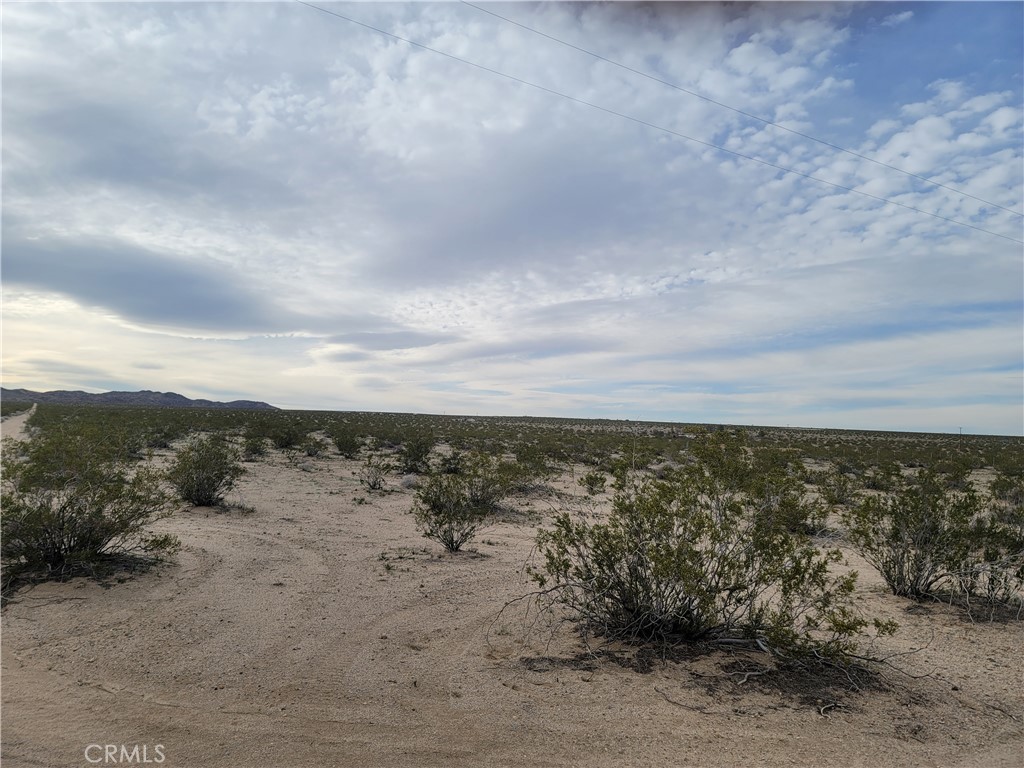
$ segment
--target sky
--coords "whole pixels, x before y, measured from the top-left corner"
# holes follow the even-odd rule
[[[4,3],[2,9],[2,379],[5,387],[99,391],[148,389],[221,400],[257,399],[285,408],[567,417],[1024,435],[1024,81],[1024,3],[486,3],[316,3],[333,14],[298,3]]]

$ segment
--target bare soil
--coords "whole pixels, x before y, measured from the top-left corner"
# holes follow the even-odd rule
[[[255,510],[186,509],[158,525],[182,539],[176,563],[100,582],[85,579],[33,586],[18,593],[2,614],[3,766],[87,766],[88,745],[146,745],[151,762],[158,744],[167,768],[321,766],[959,766],[1024,766],[1024,623],[971,623],[956,609],[940,604],[918,605],[887,595],[872,571],[850,555],[862,578],[859,598],[867,612],[899,620],[901,631],[870,649],[883,655],[922,649],[891,660],[911,676],[892,671],[855,692],[841,676],[822,682],[782,673],[756,674],[768,660],[750,652],[695,653],[668,659],[622,652],[589,652],[570,626],[524,620],[521,603],[499,616],[503,604],[532,590],[523,573],[536,534],[555,501],[522,498],[473,544],[476,550],[451,556],[418,535],[409,512],[413,492],[391,477],[386,493],[369,493],[358,484],[355,463],[336,456],[299,461],[274,451],[245,475],[230,500]],[[24,416],[4,422],[5,435],[20,429]],[[560,489],[583,493],[567,476]]]

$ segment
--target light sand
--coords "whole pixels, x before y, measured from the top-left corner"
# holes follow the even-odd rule
[[[516,643],[522,625],[513,613],[494,623],[502,604],[532,588],[521,576],[535,536],[535,523],[520,517],[497,523],[473,543],[479,552],[450,556],[418,535],[408,512],[413,494],[391,477],[387,494],[366,493],[353,474],[358,465],[335,456],[312,461],[311,472],[274,451],[247,474],[229,500],[255,507],[254,514],[188,509],[159,524],[185,544],[175,564],[106,587],[86,580],[38,586],[20,593],[3,614],[3,766],[89,766],[84,751],[89,744],[147,745],[151,761],[162,744],[163,766],[189,768],[315,766],[1024,766],[1024,624],[967,623],[957,612],[939,604],[908,611],[911,604],[884,593],[873,574],[863,568],[862,605],[871,612],[901,621],[902,631],[875,650],[890,652],[928,645],[927,649],[897,661],[912,674],[934,674],[918,681],[892,674],[890,690],[829,695],[821,700],[699,676],[723,673],[724,654],[661,664],[644,674],[609,662],[567,663],[582,647],[568,628],[552,636],[537,626],[531,648]],[[514,506],[547,514],[547,501],[515,499]],[[5,434],[21,426],[13,420],[4,424]]]

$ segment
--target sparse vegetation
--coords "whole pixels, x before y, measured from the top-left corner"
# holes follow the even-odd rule
[[[252,462],[266,455],[267,450],[266,445],[266,440],[262,435],[256,434],[249,434],[244,439],[241,451],[241,456],[242,460]]]
[[[413,511],[417,524],[425,537],[441,544],[448,552],[457,552],[476,535],[487,519],[489,508],[473,500],[469,481],[466,475],[437,474],[428,478],[418,491]]]
[[[606,483],[606,476],[601,472],[595,470],[587,473],[582,477],[578,479],[578,484],[586,490],[589,495],[593,496],[604,492]]]
[[[307,457],[313,458],[318,457],[326,452],[328,445],[324,440],[314,435],[307,435],[301,443],[300,448]]]
[[[386,477],[391,468],[389,464],[380,456],[368,456],[359,470],[359,480],[369,491],[378,491],[383,489]]]
[[[338,428],[331,433],[331,437],[339,453],[347,459],[356,459],[362,446],[362,442],[358,436],[353,431]]]
[[[435,441],[432,437],[422,435],[412,437],[404,442],[401,454],[401,471],[406,474],[421,474],[429,471],[429,459]]]
[[[23,578],[61,578],[82,573],[94,573],[119,562],[149,563],[173,553],[179,543],[173,536],[152,534],[147,526],[167,513],[167,497],[162,489],[160,475],[153,470],[135,465],[133,448],[119,447],[93,431],[64,429],[23,442],[5,441],[2,460],[3,474],[0,525],[4,591]]]
[[[220,435],[211,435],[204,437],[193,437],[189,443],[180,449],[167,474],[167,478],[181,499],[195,506],[218,506],[244,471],[238,462],[239,458],[233,446]]]
[[[739,441],[720,435],[694,446],[696,461],[667,480],[641,480],[617,492],[608,521],[595,523],[561,514],[537,538],[542,565],[531,572],[541,588],[587,630],[605,638],[633,642],[750,641],[787,657],[811,655],[840,661],[855,648],[856,635],[871,624],[852,609],[855,574],[836,576],[829,569],[842,558],[838,550],[819,551],[801,529],[814,510],[797,496],[783,474],[755,475],[756,464]],[[879,631],[892,631],[892,626],[878,623]]]
[[[8,401],[0,402],[0,416],[6,416],[13,415],[27,411],[32,407],[32,404],[27,402]]]
[[[968,601],[980,599],[990,603],[1020,602],[1024,593],[1024,529],[1019,520],[1002,518],[986,507],[983,499],[970,485],[950,484],[947,477],[923,469],[914,477],[901,481],[895,491],[886,495],[868,497],[844,516],[850,538],[863,557],[876,568],[894,594],[919,600],[932,597],[960,597]]]

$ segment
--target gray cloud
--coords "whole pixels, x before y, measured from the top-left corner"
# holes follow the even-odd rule
[[[116,241],[61,240],[33,240],[8,233],[4,230],[4,282],[65,294],[85,305],[104,308],[130,320],[157,325],[240,332],[269,332],[294,329],[297,319],[278,309],[248,286],[246,279],[212,262],[202,263],[173,258],[147,249]]]
[[[46,374],[70,375],[95,377],[100,376],[106,376],[107,372],[102,368],[69,362],[65,360],[41,358],[26,358],[21,362],[37,371]]]
[[[282,307],[250,277],[216,261],[179,258],[120,241],[81,238],[71,241],[52,238],[35,240],[20,234],[20,226],[5,225],[3,239],[3,276],[5,284],[61,293],[86,306],[102,308],[123,318],[144,325],[217,333],[272,334],[301,332],[326,333],[343,328],[363,333],[395,324],[370,314],[344,314],[331,310],[316,315],[295,313]]]
[[[393,331],[367,332],[352,333],[335,335],[327,338],[328,342],[338,344],[346,344],[358,347],[363,350],[383,351],[408,349],[431,346],[454,341],[460,338],[452,334],[430,333],[407,330],[397,330]]]

